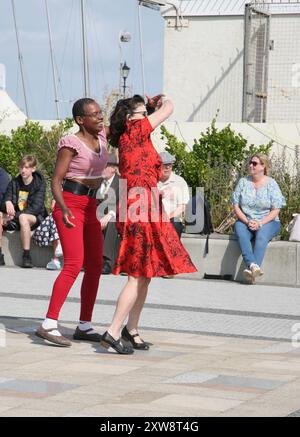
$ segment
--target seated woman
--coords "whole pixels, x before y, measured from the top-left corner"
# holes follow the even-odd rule
[[[273,238],[279,233],[281,224],[278,217],[280,210],[285,204],[285,200],[279,187],[275,180],[268,175],[269,171],[269,166],[268,159],[265,155],[255,154],[249,159],[249,176],[240,179],[232,195],[232,203],[237,219],[235,226],[235,230],[239,243],[244,261],[247,267],[243,272],[246,280],[251,283],[255,283],[255,278],[262,275],[261,265],[263,260],[268,243]],[[251,240],[255,239],[254,247],[252,247]]]

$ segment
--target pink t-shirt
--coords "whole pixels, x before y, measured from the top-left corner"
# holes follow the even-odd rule
[[[67,135],[61,138],[58,144],[58,150],[65,147],[75,150],[76,154],[72,159],[65,177],[66,179],[79,178],[90,179],[100,177],[107,163],[108,155],[106,144],[107,143],[104,131],[99,132],[99,143],[100,149],[99,153],[93,151],[81,140],[74,134]]]

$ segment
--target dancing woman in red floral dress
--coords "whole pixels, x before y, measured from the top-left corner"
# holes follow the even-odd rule
[[[123,99],[118,102],[110,120],[110,135],[109,139],[112,146],[119,148],[119,169],[121,177],[127,184],[125,192],[120,197],[117,225],[121,240],[119,252],[113,272],[114,274],[127,273],[128,281],[119,297],[112,323],[102,337],[102,345],[106,347],[111,346],[119,353],[124,354],[133,353],[133,349],[125,346],[119,337],[122,325],[128,316],[127,324],[123,329],[121,335],[123,340],[129,341],[134,349],[149,350],[149,345],[140,338],[137,329],[139,319],[147,295],[148,287],[152,277],[159,277],[184,273],[191,273],[197,271],[181,243],[172,223],[163,216],[161,197],[156,186],[161,174],[162,162],[151,141],[150,136],[152,131],[171,115],[173,111],[173,103],[169,100],[162,101],[162,95],[157,96],[149,101],[157,110],[148,116],[144,100],[141,96],[136,95],[129,99]]]

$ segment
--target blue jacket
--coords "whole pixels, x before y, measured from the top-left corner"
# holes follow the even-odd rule
[[[9,182],[9,176],[7,172],[2,168],[0,166],[0,206],[2,201],[2,200],[7,189]]]

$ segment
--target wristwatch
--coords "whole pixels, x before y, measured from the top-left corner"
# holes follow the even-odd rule
[[[261,221],[258,221],[259,228],[262,228],[263,224]]]

